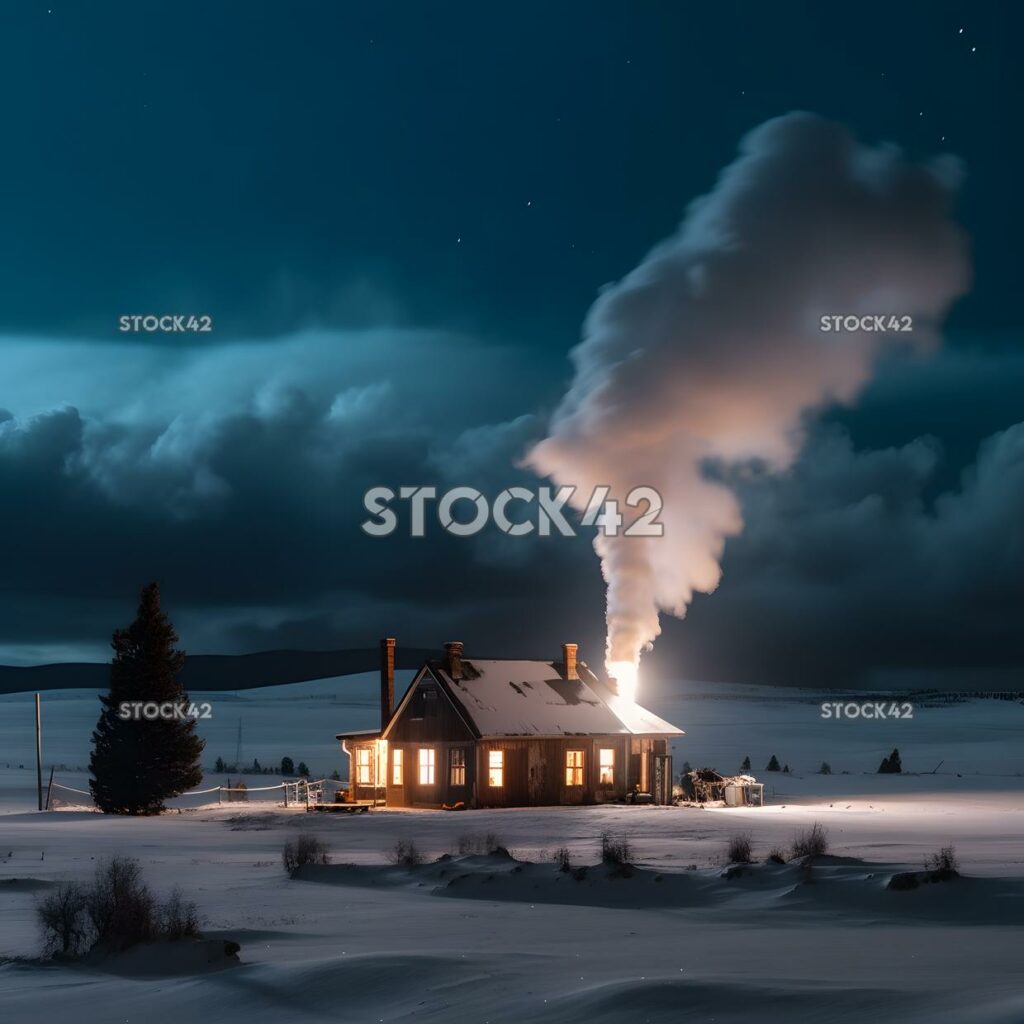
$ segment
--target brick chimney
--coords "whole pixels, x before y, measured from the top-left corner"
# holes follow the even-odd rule
[[[445,642],[444,649],[445,653],[443,666],[448,675],[454,680],[460,680],[462,677],[462,665],[463,643],[458,641]]]
[[[380,639],[380,701],[381,731],[386,727],[392,716],[394,705],[394,675],[396,639],[392,637]]]
[[[564,672],[566,680],[575,680],[579,678],[577,670],[577,655],[578,645],[574,643],[562,643],[562,657],[564,668]]]

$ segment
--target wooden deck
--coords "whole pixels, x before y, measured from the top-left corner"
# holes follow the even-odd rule
[[[320,803],[312,804],[306,809],[311,812],[342,813],[347,813],[351,814],[368,812],[375,803],[368,801],[360,801],[329,803]]]

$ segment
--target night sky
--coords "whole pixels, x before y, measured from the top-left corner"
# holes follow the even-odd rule
[[[1024,680],[1024,367],[1018,239],[1023,236],[1021,15],[1015,3],[446,3],[52,3],[0,9],[3,157],[0,161],[0,663],[105,659],[110,630],[130,619],[140,585],[157,578],[185,648],[194,654],[371,646],[385,632],[414,647],[462,638],[469,653],[556,657],[558,642],[577,639],[590,662],[602,661],[605,589],[589,537],[512,540],[498,536],[367,539],[362,493],[375,484],[475,484],[488,492],[537,479],[519,460],[541,436],[573,373],[568,355],[601,288],[625,276],[715,182],[746,134],[767,119],[805,109],[846,126],[863,143],[898,145],[912,162],[953,153],[964,166],[955,215],[970,237],[973,284],[945,322],[942,348],[926,360],[885,359],[854,405],[817,413],[797,462],[783,474],[745,474],[736,482],[747,530],[727,543],[718,591],[696,597],[685,620],[667,618],[649,665],[676,678],[831,684],[1007,686]],[[117,317],[137,313],[209,314],[211,334],[120,334]]]

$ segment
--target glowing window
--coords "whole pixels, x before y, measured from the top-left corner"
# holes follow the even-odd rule
[[[402,786],[404,781],[403,774],[403,749],[394,749],[392,753],[392,785],[397,786]]]
[[[566,761],[565,784],[568,786],[583,786],[583,760],[584,754],[582,750],[566,750]]]
[[[419,783],[422,785],[433,785],[435,781],[435,751],[431,748],[421,748],[419,751]]]
[[[610,786],[614,784],[614,774],[615,752],[613,748],[602,748],[599,752],[599,774],[600,784]]]
[[[488,785],[492,787],[502,787],[504,779],[504,752],[501,750],[491,750],[488,754]]]
[[[466,781],[466,772],[465,751],[462,749],[450,749],[450,786],[464,786]]]
[[[371,751],[369,747],[358,747],[356,753],[356,766],[357,784],[362,785],[371,785]]]

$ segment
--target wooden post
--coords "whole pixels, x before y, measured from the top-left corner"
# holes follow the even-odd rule
[[[35,695],[35,721],[36,743],[37,777],[37,794],[38,810],[43,811],[42,780],[41,755],[41,714],[40,695],[37,691]]]
[[[52,788],[52,783],[54,772],[54,768],[52,765],[47,788],[47,794],[45,804],[45,810],[49,811]]]
[[[305,805],[307,813],[310,809],[309,784],[308,777],[305,781]]]

